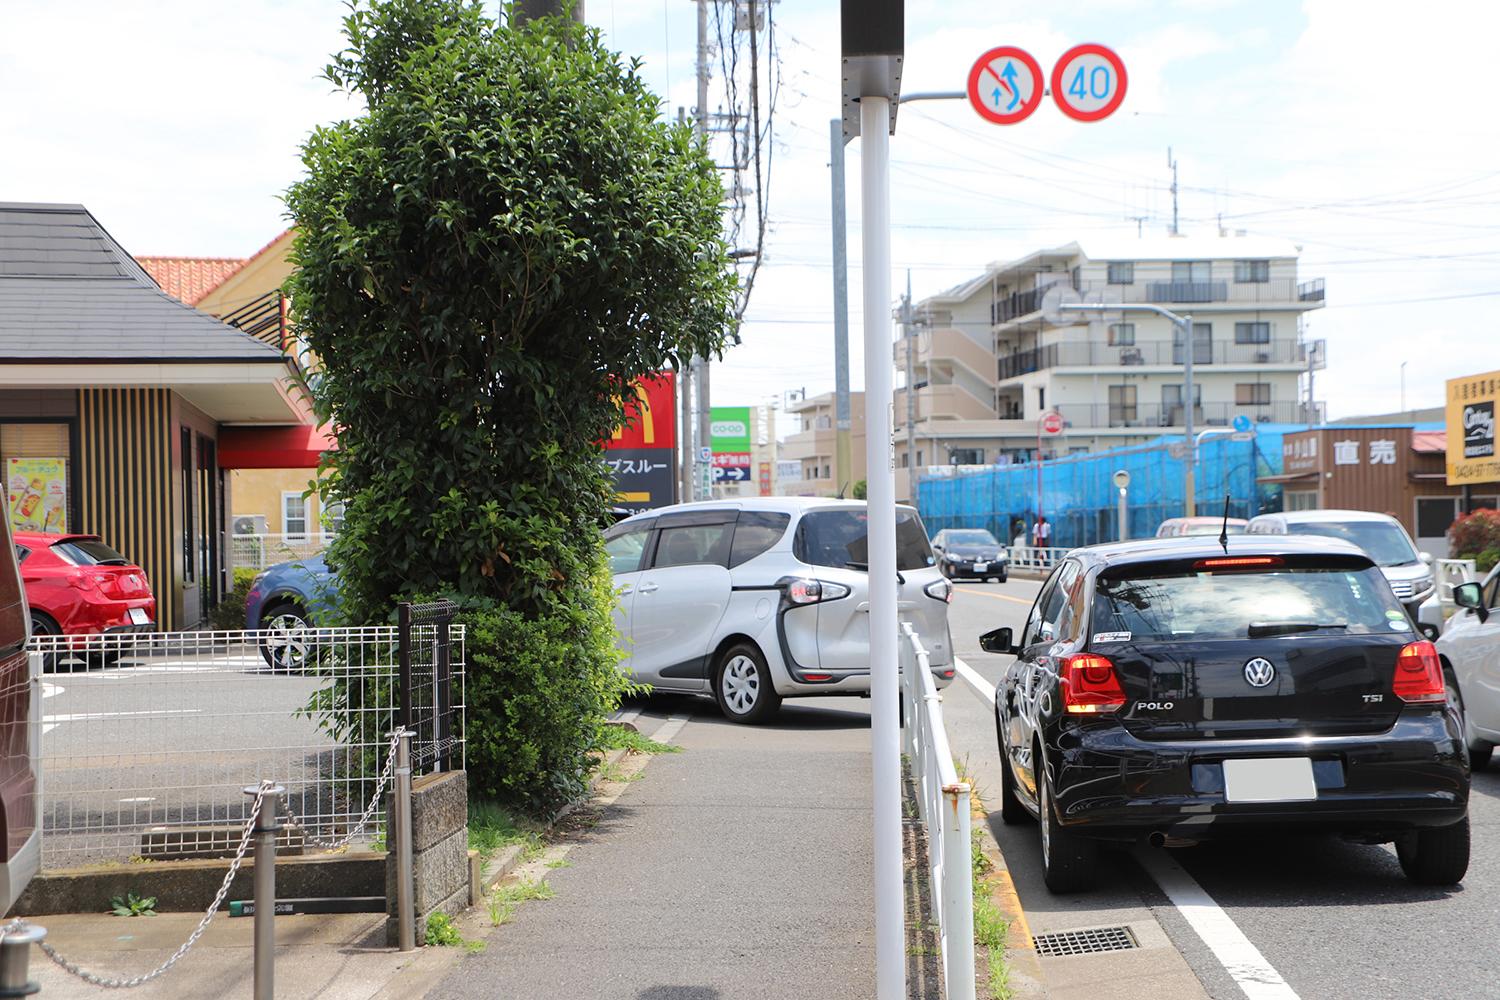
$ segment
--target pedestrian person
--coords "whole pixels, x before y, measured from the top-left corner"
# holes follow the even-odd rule
[[[1044,515],[1039,514],[1032,528],[1032,547],[1037,548],[1046,548],[1050,543],[1050,525]]]

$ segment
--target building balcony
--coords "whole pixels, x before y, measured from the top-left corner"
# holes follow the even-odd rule
[[[1208,307],[1215,312],[1255,309],[1259,310],[1282,309],[1300,312],[1323,307],[1325,299],[1325,284],[1322,278],[1299,282],[1290,278],[1275,278],[1264,282],[1199,281],[1142,281],[1129,284],[1112,284],[1100,281],[1082,282],[1077,289],[1083,301],[1097,303],[1155,304],[1167,307],[1195,305]],[[1040,319],[1041,302],[1045,288],[1015,294],[991,303],[993,324],[1000,326],[1022,320]],[[1081,314],[1064,315],[1061,322],[1047,324],[1066,326],[1082,323]]]
[[[929,385],[916,388],[914,395],[915,419],[920,422],[933,419],[942,420],[979,420],[994,419],[997,415],[993,407],[961,386],[955,384]],[[904,426],[907,414],[906,388],[895,390],[895,424]]]
[[[1090,341],[1053,344],[1010,354],[998,359],[998,378],[1002,381],[1045,369],[1064,367],[1100,367],[1111,368],[1157,366],[1172,367],[1184,364],[1185,346],[1165,339],[1118,345]],[[1258,343],[1239,343],[1229,340],[1200,341],[1194,346],[1193,365],[1247,366],[1264,365],[1306,365],[1306,344],[1296,340],[1274,340]]]
[[[1142,403],[1132,405],[1096,404],[1063,404],[1056,407],[1070,430],[1117,428],[1152,430],[1180,429],[1184,426],[1185,408],[1180,405]],[[1242,405],[1231,403],[1205,403],[1195,406],[1193,419],[1195,430],[1209,427],[1230,426],[1234,418],[1242,414],[1257,423],[1299,423],[1307,421],[1307,405],[1301,401],[1283,401],[1260,405]]]
[[[807,460],[830,460],[836,451],[837,431],[832,428],[803,431],[792,435],[781,441],[778,454],[781,459],[802,461]]]
[[[993,378],[994,364],[994,355],[990,347],[981,344],[955,329],[937,328],[923,334],[916,340],[913,351],[914,364],[925,367],[960,364],[986,380]],[[905,365],[905,345],[898,341],[894,346],[894,358],[898,369]]]

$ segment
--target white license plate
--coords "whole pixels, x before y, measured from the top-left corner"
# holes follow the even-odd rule
[[[1310,759],[1301,757],[1226,760],[1223,765],[1226,802],[1283,802],[1316,800],[1317,792]]]
[[[150,622],[149,616],[144,608],[130,608],[128,611],[129,618],[132,624],[139,625],[144,625]]]
[[[973,564],[973,568],[976,573],[980,573],[987,572],[989,567],[989,563],[981,563],[977,562]]]

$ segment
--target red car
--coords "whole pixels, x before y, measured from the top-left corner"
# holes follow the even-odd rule
[[[56,535],[17,531],[14,535],[16,553],[29,607],[32,635],[95,635],[155,631],[157,605],[144,571],[93,535]],[[117,659],[120,651],[116,647],[99,656],[106,661]]]

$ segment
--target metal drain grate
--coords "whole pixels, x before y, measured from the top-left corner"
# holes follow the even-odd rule
[[[1071,956],[1131,949],[1138,947],[1138,943],[1130,929],[1125,926],[1107,927],[1033,935],[1033,944],[1039,956],[1048,957]]]

